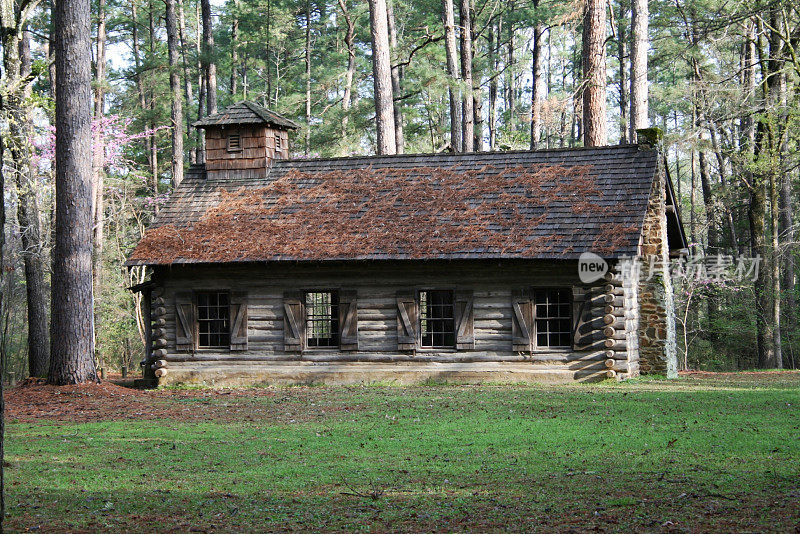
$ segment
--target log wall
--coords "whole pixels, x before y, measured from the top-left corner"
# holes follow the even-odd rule
[[[283,365],[297,373],[298,366],[311,364],[394,365],[430,364],[449,365],[479,364],[522,366],[523,370],[559,373],[571,378],[588,377],[601,378],[628,375],[630,371],[627,344],[631,322],[626,321],[626,302],[622,286],[608,278],[586,287],[578,279],[577,262],[451,262],[374,262],[327,264],[291,264],[220,266],[176,266],[156,269],[153,277],[162,296],[154,306],[154,316],[162,320],[157,333],[163,341],[154,349],[152,366],[163,369],[167,376],[207,376],[209,372],[220,377],[270,365],[273,373]],[[446,350],[424,349],[408,352],[398,350],[397,317],[397,291],[427,288],[472,291],[474,310],[474,347],[469,350]],[[287,291],[323,290],[328,289],[355,290],[357,295],[358,351],[310,349],[300,353],[286,352],[284,345],[284,295]],[[226,290],[247,295],[247,351],[211,350],[179,351],[176,347],[176,294],[206,290]],[[512,341],[512,293],[532,287],[573,287],[575,316],[582,312],[585,319],[576,349],[550,349],[530,351],[514,351]]]

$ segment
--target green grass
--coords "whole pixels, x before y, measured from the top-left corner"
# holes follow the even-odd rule
[[[787,373],[778,376],[734,375],[714,379],[688,378],[675,381],[641,380],[620,384],[541,386],[326,387],[275,389],[274,395],[181,397],[161,393],[151,402],[172,403],[178,409],[230,411],[231,415],[194,423],[177,420],[100,421],[89,423],[11,423],[7,428],[7,522],[13,531],[40,526],[43,531],[98,530],[151,531],[238,531],[299,530],[396,531],[466,530],[615,531],[706,530],[791,531],[800,526],[800,375]]]

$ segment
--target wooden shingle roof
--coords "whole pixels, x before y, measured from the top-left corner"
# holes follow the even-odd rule
[[[203,167],[192,167],[129,258],[128,265],[262,261],[303,261],[409,259],[575,258],[587,250],[608,258],[635,255],[659,157],[656,151],[629,145],[608,147],[535,151],[409,155],[275,161],[266,178],[239,179],[206,177]]]
[[[206,128],[216,126],[221,126],[251,124],[264,124],[284,129],[296,129],[300,127],[297,124],[268,109],[249,101],[240,101],[225,108],[217,113],[202,118],[193,124],[197,128]]]

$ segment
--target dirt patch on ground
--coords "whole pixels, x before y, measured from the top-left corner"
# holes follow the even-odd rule
[[[290,423],[320,420],[362,410],[363,406],[354,403],[349,390],[307,387],[279,388],[185,389],[143,390],[120,386],[108,380],[98,383],[64,386],[47,385],[43,379],[29,379],[5,392],[7,420],[22,422],[49,421],[74,422],[155,419],[167,419],[175,421],[201,421]],[[688,379],[683,385],[690,383],[716,387],[800,387],[800,371],[763,371],[728,373],[697,371],[681,372],[681,378]],[[659,382],[664,387],[676,387],[682,384]]]
[[[30,378],[5,393],[7,420],[28,421],[49,420],[82,422],[105,419],[121,419],[139,417],[152,408],[153,404],[144,391],[119,386],[107,381],[99,383],[89,383],[77,385],[57,386],[47,384],[45,380]]]
[[[347,412],[350,408],[319,402],[319,388],[258,389],[142,390],[119,386],[107,381],[77,385],[60,386],[48,385],[44,379],[28,379],[5,393],[7,420],[21,422],[43,421],[82,422],[136,419],[167,419],[179,421],[200,421],[293,423],[329,417],[333,412]]]
[[[778,376],[783,376],[800,375],[800,370],[775,370],[753,371],[719,372],[693,370],[688,371],[680,371],[678,375],[688,377],[707,378],[711,379],[716,378],[770,378]]]
[[[770,388],[793,388],[800,387],[800,370],[755,370],[753,371],[725,372],[693,371],[685,371],[680,373],[681,378],[686,379],[686,383],[694,385],[699,384],[711,387]]]

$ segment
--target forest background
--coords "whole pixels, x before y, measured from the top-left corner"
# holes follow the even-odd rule
[[[793,207],[799,201],[798,150],[800,107],[800,6],[787,0],[761,2],[608,0],[564,1],[432,0],[226,0],[94,0],[92,21],[94,94],[94,264],[96,355],[100,368],[135,370],[144,352],[137,296],[125,289],[146,279],[144,268],[126,269],[123,262],[188,165],[202,160],[199,135],[191,125],[197,119],[242,99],[253,100],[301,124],[292,141],[292,157],[322,157],[377,153],[537,149],[634,142],[636,127],[656,126],[665,132],[662,150],[677,193],[695,265],[704,265],[702,257],[734,260],[723,277],[702,269],[679,280],[676,286],[680,366],[713,370],[798,367],[800,355],[797,220]],[[27,0],[0,0],[2,47],[2,151],[6,238],[0,313],[0,348],[7,372],[16,377],[47,374],[50,272],[53,226],[54,88],[52,4]],[[737,258],[761,258],[757,274],[735,278]]]

